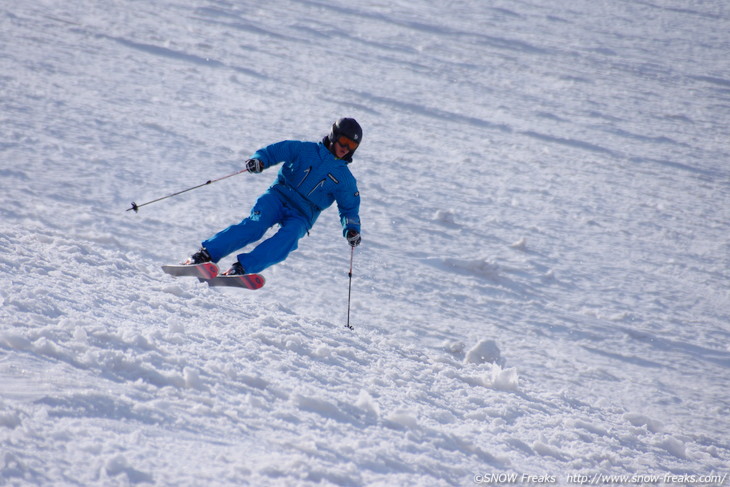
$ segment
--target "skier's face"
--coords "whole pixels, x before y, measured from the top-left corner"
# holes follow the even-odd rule
[[[345,146],[344,146],[338,141],[336,141],[334,145],[335,151],[335,156],[340,159],[346,156],[349,151],[350,151],[349,147]]]
[[[334,146],[335,150],[335,156],[338,158],[342,158],[348,154],[351,151],[355,150],[358,146],[357,142],[355,142],[348,138],[344,136],[340,136],[335,142]]]

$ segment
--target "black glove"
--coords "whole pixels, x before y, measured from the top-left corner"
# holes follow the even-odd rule
[[[346,234],[346,238],[350,246],[355,247],[361,244],[361,236],[359,232],[353,229],[349,229]]]
[[[263,171],[264,167],[262,161],[258,159],[248,159],[245,164],[247,171],[251,173],[259,173]]]

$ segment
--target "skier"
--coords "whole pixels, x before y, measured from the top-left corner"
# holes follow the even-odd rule
[[[257,273],[268,267],[284,260],[298,245],[298,240],[308,233],[322,211],[337,202],[344,236],[352,247],[361,244],[359,210],[360,198],[355,178],[347,167],[362,139],[362,129],[354,118],[341,118],[333,124],[330,132],[320,143],[288,140],[272,144],[258,150],[246,162],[247,172],[258,173],[272,166],[283,163],[274,184],[258,198],[249,216],[237,224],[232,225],[204,241],[200,250],[192,255],[184,264],[197,264],[205,262],[216,262],[231,253],[261,239],[269,228],[279,223],[280,228],[274,235],[259,244],[249,252],[237,254],[237,259],[223,275],[242,275],[248,273]]]

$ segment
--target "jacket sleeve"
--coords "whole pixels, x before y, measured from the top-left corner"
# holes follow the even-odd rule
[[[350,175],[348,183],[343,186],[336,196],[336,200],[343,230],[343,236],[346,236],[348,230],[353,229],[360,233],[361,231],[361,224],[359,215],[360,195],[354,177]]]
[[[250,158],[262,160],[264,168],[268,168],[279,163],[292,161],[298,152],[301,142],[288,140],[271,144],[256,151]]]

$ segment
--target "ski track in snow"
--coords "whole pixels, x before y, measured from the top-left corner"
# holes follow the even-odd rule
[[[729,213],[730,19],[724,2],[490,2],[364,2],[345,7],[322,0],[255,2],[62,2],[0,6],[0,154],[0,181],[0,485],[473,485],[475,476],[504,473],[547,475],[566,486],[569,474],[724,475],[729,463],[730,275]],[[363,195],[363,244],[355,254],[352,313],[355,332],[344,329],[349,250],[341,237],[335,209],[330,209],[287,262],[266,271],[267,286],[259,291],[213,290],[194,280],[169,278],[158,269],[196,250],[197,242],[242,217],[275,174],[242,175],[130,213],[127,207],[239,170],[245,157],[262,145],[285,138],[317,140],[338,116],[355,116],[365,128],[365,140],[352,167]]]

